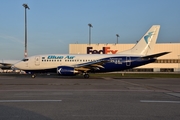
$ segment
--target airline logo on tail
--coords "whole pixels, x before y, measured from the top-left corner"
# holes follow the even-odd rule
[[[147,44],[150,42],[149,37],[150,39],[153,34],[153,32],[149,32],[148,35],[144,36],[144,39]]]
[[[152,36],[154,32],[149,32],[148,35],[144,36],[144,41],[145,39],[146,44],[149,44],[150,40],[151,42]],[[147,46],[151,49],[149,45]]]

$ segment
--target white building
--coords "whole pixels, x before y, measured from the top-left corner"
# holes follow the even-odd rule
[[[152,63],[129,70],[130,71],[148,71],[167,72],[175,72],[179,71],[180,73],[180,43],[158,43],[155,45],[154,52],[154,53],[167,52],[172,52],[163,56],[159,57],[155,63]],[[127,50],[133,47],[136,44],[89,44],[70,44],[69,47],[69,53],[72,54],[90,54],[94,53],[105,54],[115,54],[122,51]]]

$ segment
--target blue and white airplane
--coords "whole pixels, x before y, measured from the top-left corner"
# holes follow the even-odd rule
[[[168,52],[164,52],[153,54],[152,54],[154,46],[156,42],[160,28],[160,25],[153,25],[148,31],[139,41],[132,49],[124,51],[120,53],[116,54],[56,54],[38,55],[30,57],[28,57],[17,63],[13,66],[24,71],[32,73],[32,77],[36,77],[35,73],[40,72],[55,72],[60,75],[73,75],[82,74],[85,78],[89,78],[89,74],[87,73],[94,72],[108,72],[119,71],[129,69],[140,66],[150,63],[154,62],[157,58],[161,56],[170,53]]]

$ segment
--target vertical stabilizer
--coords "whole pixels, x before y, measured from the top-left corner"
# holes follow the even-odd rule
[[[156,42],[160,28],[160,25],[153,25],[148,31],[132,49],[125,51],[124,51],[119,54],[127,54],[142,55],[149,55],[153,53],[154,46],[156,43]]]

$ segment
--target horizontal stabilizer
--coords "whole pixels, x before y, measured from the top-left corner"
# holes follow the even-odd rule
[[[155,54],[142,57],[143,58],[156,58],[164,55],[169,53],[171,52],[161,52],[163,53],[159,53]]]

